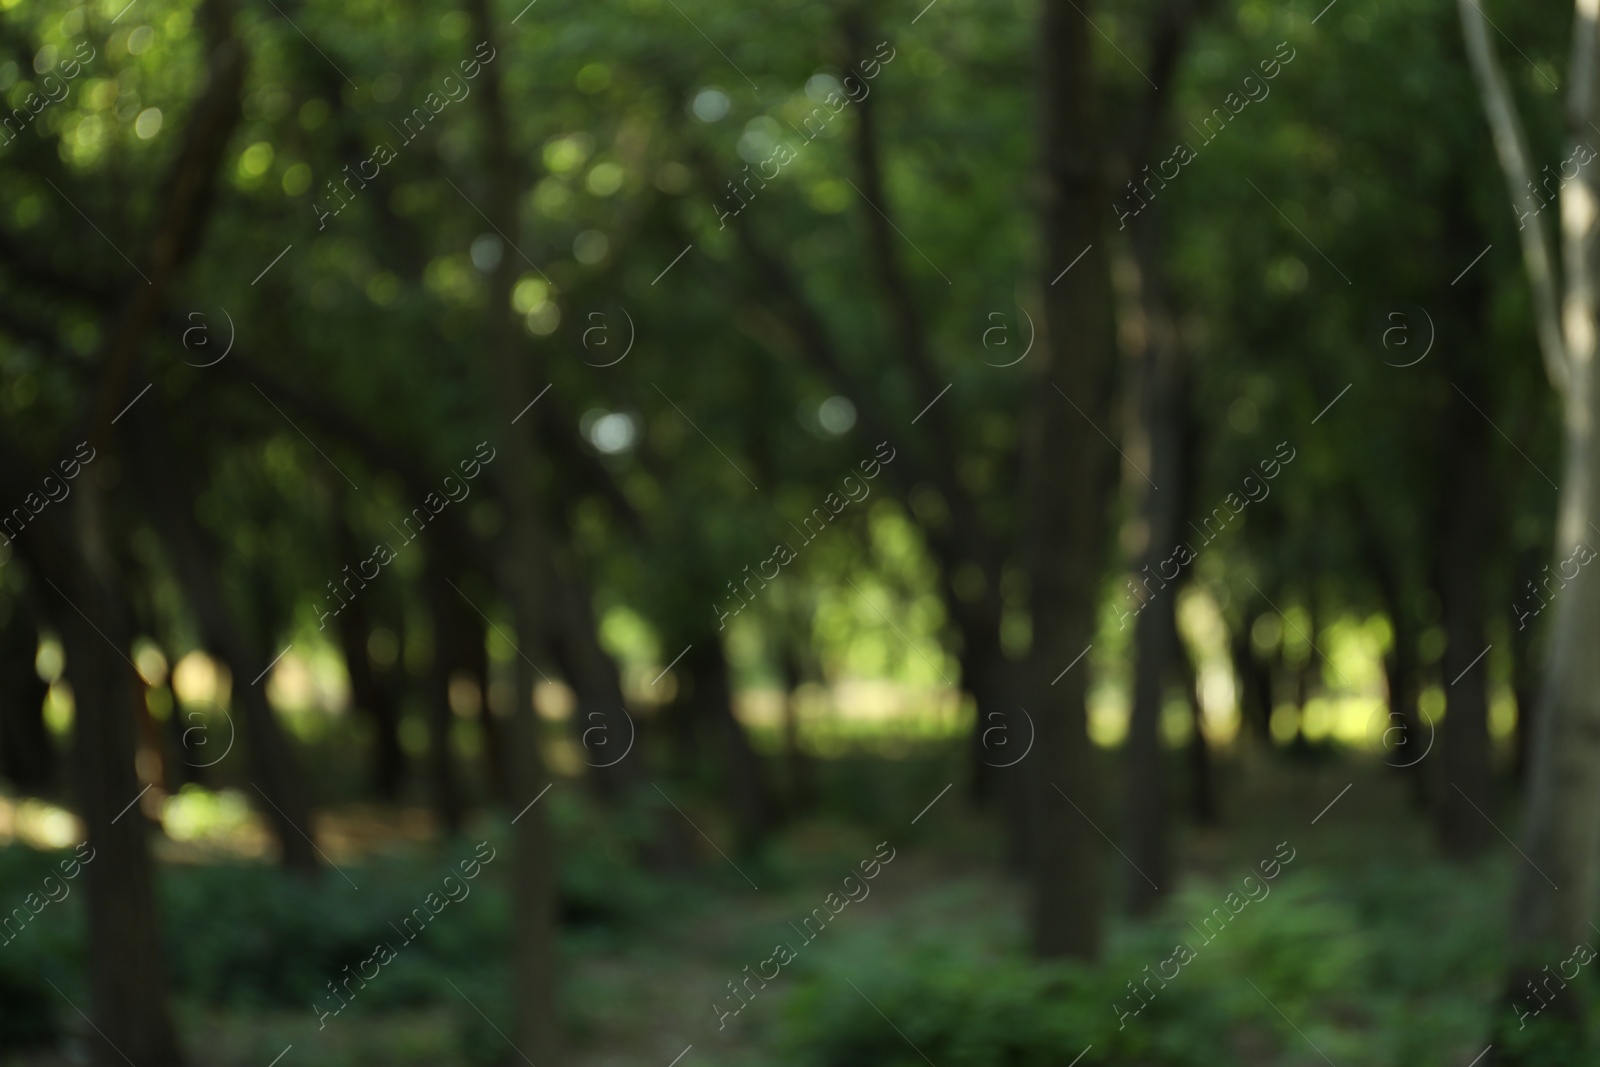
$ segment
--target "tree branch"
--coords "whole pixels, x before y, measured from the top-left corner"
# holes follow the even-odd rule
[[[139,345],[160,317],[167,290],[196,250],[210,211],[215,177],[228,141],[241,116],[240,96],[247,62],[247,52],[232,30],[233,9],[230,0],[207,0],[198,13],[212,42],[206,85],[185,130],[184,141],[161,190],[164,194],[160,220],[150,240],[147,284],[135,291],[110,329],[101,363],[104,369],[100,388],[90,402],[87,433],[91,443],[105,440],[138,360]]]
[[[1477,0],[1458,0],[1457,4],[1469,63],[1480,93],[1499,161],[1514,199],[1519,196],[1532,207],[1530,198],[1521,191],[1531,185],[1530,156],[1525,131],[1496,53],[1488,35],[1487,20]],[[1526,211],[1518,215],[1520,238],[1525,266],[1532,293],[1538,339],[1549,379],[1557,391],[1566,392],[1570,378],[1570,359],[1558,309],[1556,268],[1545,231],[1535,218],[1527,225]],[[1574,58],[1591,55],[1589,81],[1593,79],[1592,47],[1587,49],[1575,40]],[[1582,79],[1575,77],[1573,92],[1578,93]]]

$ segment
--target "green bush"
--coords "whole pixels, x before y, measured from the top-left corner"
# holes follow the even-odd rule
[[[1483,996],[1498,975],[1500,898],[1479,888],[1462,895],[1459,871],[1382,869],[1351,877],[1291,866],[1274,883],[1270,896],[1248,905],[1207,942],[1193,927],[1235,887],[1205,883],[1183,891],[1151,925],[1116,930],[1105,960],[1097,966],[1030,962],[1016,932],[977,922],[967,927],[908,920],[886,943],[862,937],[796,965],[801,985],[788,1007],[783,1040],[806,1067],[937,1064],[941,1067],[1053,1067],[1137,1064],[1141,1067],[1207,1067],[1216,1063],[1319,1060],[1307,1041],[1335,1062],[1444,1067],[1487,1030]],[[1180,941],[1196,954],[1139,1012],[1120,1019],[1115,1005],[1136,1006],[1127,984],[1152,974]],[[1439,926],[1415,922],[1418,903],[1432,903],[1449,921]]]

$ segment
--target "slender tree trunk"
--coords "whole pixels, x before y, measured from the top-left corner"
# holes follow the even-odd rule
[[[477,712],[482,738],[484,769],[490,797],[499,802],[510,803],[511,795],[506,755],[507,741],[504,726],[493,711],[489,700],[491,673],[484,627],[476,615],[464,618],[462,644],[464,668],[477,683],[479,694]]]
[[[1525,551],[1520,556],[1515,572],[1520,580],[1514,581],[1514,594],[1508,624],[1510,631],[1511,681],[1516,710],[1516,728],[1514,737],[1513,778],[1519,789],[1527,785],[1537,718],[1537,671],[1533,661],[1533,625],[1519,608],[1533,575],[1537,573],[1539,554]]]
[[[1408,795],[1413,808],[1420,811],[1427,808],[1429,795],[1426,768],[1421,763],[1429,748],[1432,731],[1422,723],[1418,704],[1421,686],[1417,647],[1418,637],[1412,615],[1396,593],[1385,597],[1393,631],[1392,646],[1383,660],[1389,714],[1384,723],[1380,744],[1385,762],[1397,767],[1408,783]]]
[[[1179,635],[1175,638],[1177,665],[1191,716],[1193,732],[1187,751],[1190,774],[1190,809],[1195,822],[1202,826],[1215,826],[1219,820],[1219,807],[1216,789],[1212,750],[1205,730],[1204,711],[1200,696],[1199,680],[1192,656]]]
[[[1266,747],[1271,746],[1270,721],[1272,710],[1272,682],[1270,670],[1256,653],[1252,636],[1255,623],[1261,616],[1259,610],[1253,608],[1245,613],[1241,626],[1230,633],[1230,649],[1234,672],[1237,695],[1244,732]]]
[[[369,650],[372,629],[365,599],[356,597],[343,607],[335,620],[335,636],[342,650],[356,712],[367,718],[373,730],[370,778],[372,788],[382,800],[393,802],[399,799],[406,772],[406,756],[399,737],[400,708],[392,693],[379,682]],[[335,541],[342,559],[353,560],[364,555],[343,515],[338,518]]]
[[[1181,541],[1187,469],[1185,392],[1187,381],[1184,355],[1158,284],[1160,267],[1153,249],[1138,254],[1145,335],[1143,366],[1143,419],[1153,485],[1144,483],[1144,474],[1134,472],[1142,493],[1141,518],[1145,545],[1134,580],[1150,598],[1138,615],[1134,631],[1135,659],[1129,734],[1125,753],[1127,834],[1132,862],[1149,877],[1128,880],[1128,904],[1135,915],[1147,915],[1158,905],[1160,895],[1151,882],[1169,891],[1172,877],[1170,809],[1166,786],[1167,770],[1161,724],[1167,686],[1180,655],[1175,612],[1182,557],[1174,555]],[[1136,247],[1155,240],[1136,231]]]
[[[1098,99],[1085,14],[1073,0],[1044,0],[1039,27],[1038,79],[1041,165],[1039,177],[1043,337],[1025,430],[1023,457],[1028,510],[1024,556],[1030,573],[1033,643],[1026,672],[1037,729],[1036,751],[1028,761],[1031,785],[1032,943],[1039,956],[1095,958],[1101,947],[1102,879],[1099,835],[1089,820],[1102,817],[1086,728],[1087,670],[1083,662],[1061,673],[1093,640],[1102,562],[1105,555],[1116,454],[1096,429],[1110,421],[1115,350],[1109,265],[1103,230],[1107,209],[1098,126]]]
[[[1177,552],[1185,540],[1184,520],[1190,509],[1192,470],[1188,400],[1188,354],[1177,330],[1165,265],[1165,209],[1159,202],[1140,212],[1129,233],[1135,290],[1123,303],[1134,324],[1139,346],[1139,416],[1134,431],[1148,460],[1148,471],[1132,469],[1123,472],[1139,503],[1136,533],[1142,542],[1133,577],[1147,600],[1134,629],[1134,676],[1129,735],[1125,753],[1127,834],[1134,863],[1150,877],[1129,880],[1127,898],[1134,915],[1149,914],[1160,898],[1151,881],[1169,890],[1172,874],[1170,812],[1161,719],[1167,688],[1174,674],[1192,674],[1178,660],[1186,657],[1176,630],[1175,602],[1186,556]],[[1199,3],[1173,0],[1155,11],[1151,51],[1155,84],[1171,86]],[[1149,157],[1167,125],[1171,92],[1153,88],[1135,125],[1130,150],[1135,161]],[[1197,733],[1200,754],[1205,755],[1203,736]]]
[[[1021,736],[1018,730],[1010,728],[1018,717],[1004,690],[1010,666],[1001,650],[997,620],[986,620],[982,623],[970,618],[970,612],[957,615],[962,641],[960,664],[962,689],[974,700],[976,716],[969,747],[971,773],[969,796],[974,802],[985,803],[1002,791],[1005,781],[1019,776],[1023,772],[1006,773],[1010,768],[1000,766],[1009,762],[1011,755],[994,743],[1003,737],[1007,745]],[[1003,733],[991,732],[999,724],[1007,726]],[[947,601],[954,599],[952,592]]]
[[[1419,813],[1428,811],[1428,780],[1435,761],[1426,764],[1422,761],[1434,751],[1435,730],[1421,722],[1418,703],[1421,689],[1416,615],[1407,596],[1408,588],[1400,557],[1367,506],[1359,488],[1350,489],[1350,510],[1360,529],[1362,550],[1368,571],[1376,585],[1391,628],[1391,644],[1383,659],[1387,706],[1383,718],[1368,724],[1368,739],[1377,743],[1382,761],[1405,779],[1410,806]]]
[[[20,600],[13,600],[9,617],[0,629],[0,772],[21,791],[39,796],[55,787],[57,775],[56,751],[43,717],[43,701],[50,687],[38,675],[35,666],[38,644],[38,634],[33,620]]]
[[[463,604],[451,581],[446,562],[447,552],[438,549],[425,553],[425,574],[432,625],[432,656],[426,674],[425,713],[429,743],[428,765],[431,797],[435,816],[443,833],[448,837],[457,837],[461,832],[465,816],[465,807],[454,752],[454,714],[450,701],[451,679],[460,660],[458,627],[463,620]]]
[[[1551,954],[1588,937],[1600,881],[1600,655],[1600,582],[1582,571],[1556,602],[1540,711],[1538,715],[1522,836],[1522,850],[1529,862],[1518,869],[1513,908],[1513,939],[1507,996],[1518,995],[1520,976]],[[1600,502],[1600,377],[1595,374],[1600,226],[1600,174],[1588,167],[1560,190],[1560,225],[1564,291],[1558,312],[1556,266],[1540,221],[1519,228],[1542,354],[1549,375],[1563,400],[1564,454],[1553,559],[1573,559],[1580,547],[1592,555]],[[1503,170],[1515,202],[1524,202],[1531,169],[1522,123],[1498,60],[1485,15],[1473,0],[1458,0],[1467,52]],[[1600,99],[1600,15],[1590,3],[1578,3],[1575,10],[1566,110],[1570,146],[1588,142]],[[1560,999],[1577,1012],[1578,996]]]
[[[721,640],[713,634],[696,639],[680,664],[691,681],[694,712],[702,728],[711,736],[725,785],[725,792],[740,830],[741,849],[754,847],[762,833],[772,826],[774,811],[761,760],[744,728],[734,714],[729,670]]]
[[[1436,828],[1445,853],[1462,858],[1477,853],[1498,838],[1488,820],[1495,818],[1487,718],[1487,657],[1477,659],[1487,648],[1484,578],[1485,552],[1482,510],[1489,498],[1469,484],[1480,479],[1482,467],[1474,467],[1466,486],[1458,485],[1451,497],[1459,503],[1451,511],[1481,513],[1474,517],[1458,514],[1445,531],[1442,605],[1445,618],[1447,642],[1441,670],[1446,684],[1447,714],[1440,729],[1439,746],[1444,783],[1440,789]],[[1474,451],[1476,458],[1486,458],[1486,454],[1459,434],[1452,439],[1455,448]]]
[[[1171,890],[1171,820],[1167,781],[1169,772],[1162,732],[1163,703],[1167,690],[1167,669],[1175,663],[1176,632],[1172,612],[1172,589],[1158,592],[1140,614],[1135,630],[1135,662],[1129,730],[1124,752],[1124,770],[1127,849],[1133,864],[1148,877],[1131,876],[1125,883],[1129,910],[1136,916],[1146,916],[1156,909],[1162,894]]]
[[[1480,320],[1490,297],[1479,277],[1465,280],[1451,298],[1449,321],[1442,329],[1451,381],[1463,395],[1448,395],[1443,505],[1441,511],[1439,582],[1447,643],[1441,665],[1448,709],[1438,737],[1443,778],[1435,826],[1445,854],[1464,859],[1482,850],[1499,837],[1489,820],[1495,818],[1488,718],[1488,613],[1486,580],[1494,548],[1491,427],[1474,405],[1488,402],[1488,377],[1481,365],[1484,356],[1471,333],[1488,325]],[[1456,190],[1447,203],[1452,241],[1459,255],[1470,240],[1463,191]]]
[[[801,637],[784,632],[780,635],[778,654],[783,693],[784,760],[788,790],[788,817],[795,818],[809,812],[816,803],[815,767],[812,758],[806,753],[802,742],[798,692],[806,679],[806,670],[802,658]]]
[[[551,565],[552,546],[541,515],[536,490],[538,473],[532,441],[538,409],[529,410],[520,428],[515,421],[537,392],[532,371],[538,362],[525,357],[511,310],[511,295],[519,268],[513,249],[502,247],[499,262],[490,275],[485,345],[502,433],[501,455],[493,468],[507,517],[497,561],[499,582],[511,605],[519,646],[542,647],[546,631],[542,616],[557,596]],[[563,1058],[556,998],[556,934],[557,906],[552,842],[546,819],[547,804],[534,803],[516,816],[512,892],[514,967],[513,1013],[520,1053],[540,1067],[558,1067]],[[484,64],[476,93],[484,126],[486,193],[481,203],[491,226],[512,240],[520,233],[516,205],[520,186],[501,89],[501,73],[510,58]],[[511,768],[514,793],[533,801],[552,782],[541,755],[532,697],[538,670],[526,653],[516,656],[516,694],[511,726]],[[475,35],[493,50],[498,36],[487,0],[468,0]]]

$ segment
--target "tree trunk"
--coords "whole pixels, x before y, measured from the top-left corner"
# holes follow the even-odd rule
[[[355,597],[340,610],[335,621],[335,637],[339,643],[350,682],[352,702],[357,713],[366,717],[373,729],[370,781],[372,789],[383,800],[393,802],[399,799],[406,772],[406,756],[399,737],[400,707],[392,692],[379,682],[369,650],[372,629],[365,599]],[[335,541],[341,559],[354,560],[363,555],[345,517],[341,515],[337,521]]]
[[[97,474],[91,473],[77,486],[75,515],[85,565],[75,580],[57,574],[72,599],[55,613],[74,696],[74,772],[91,858],[87,865],[90,1016],[98,1035],[88,1038],[91,1061],[97,1067],[114,1067],[128,1060],[151,1067],[170,1067],[183,1061],[166,1001],[164,968],[153,872],[146,839],[148,824],[136,802],[142,792],[134,768],[135,724],[141,683],[126,655],[131,646],[130,616],[104,535],[107,521]]]
[[[1474,334],[1484,335],[1491,324],[1482,321],[1490,297],[1482,274],[1464,279],[1452,295],[1440,334],[1455,394],[1447,397],[1445,465],[1438,580],[1447,641],[1441,666],[1448,705],[1439,740],[1441,771],[1446,781],[1440,787],[1436,829],[1445,855],[1469,858],[1500,837],[1489,820],[1495,818],[1488,718],[1488,613],[1486,579],[1495,546],[1493,505],[1492,428],[1474,404],[1486,403],[1490,392],[1481,343]],[[1450,223],[1446,244],[1460,256],[1473,254],[1464,190],[1457,188],[1449,196],[1445,207]]]
[[[1093,640],[1102,561],[1105,555],[1116,454],[1097,430],[1110,421],[1115,351],[1109,266],[1103,229],[1106,200],[1098,128],[1098,93],[1092,70],[1088,22],[1074,0],[1045,0],[1039,28],[1038,78],[1041,164],[1039,178],[1043,339],[1024,432],[1023,478],[1028,506],[1024,554],[1030,575],[1033,642],[1026,672],[1038,741],[1028,765],[1031,788],[1031,921],[1033,949],[1042,957],[1096,958],[1101,948],[1102,880],[1099,835],[1089,820],[1099,817],[1099,796],[1086,729],[1087,670],[1082,662],[1061,673]]]
[[[1533,625],[1519,608],[1538,569],[1539,553],[1526,551],[1519,554],[1509,622],[1512,690],[1516,709],[1513,761],[1513,780],[1519,788],[1526,786],[1537,722],[1537,672],[1533,659]]]
[[[1131,876],[1125,883],[1128,906],[1134,916],[1147,916],[1157,908],[1162,894],[1171,890],[1171,822],[1167,783],[1168,771],[1161,724],[1169,667],[1175,665],[1176,631],[1172,614],[1173,588],[1158,592],[1140,614],[1135,630],[1135,662],[1128,737],[1124,752],[1124,770],[1126,823],[1124,833],[1131,862],[1148,877]]]
[[[465,810],[454,753],[454,714],[450,701],[451,678],[460,659],[459,638],[464,605],[452,584],[446,561],[447,551],[437,549],[425,553],[425,579],[432,622],[432,657],[427,669],[424,699],[429,746],[428,762],[430,793],[435,817],[443,834],[451,839],[460,835],[465,817]]]
[[[33,619],[19,598],[9,605],[9,617],[0,628],[0,773],[24,793],[42,795],[56,786],[57,758],[53,742],[43,717],[43,701],[50,687],[38,675],[35,667],[38,645],[38,633]]]
[[[1199,681],[1193,659],[1180,636],[1175,636],[1177,666],[1191,716],[1193,732],[1187,751],[1190,773],[1190,809],[1195,822],[1202,826],[1215,826],[1219,820],[1219,807],[1216,791],[1213,756],[1205,730],[1203,706],[1200,697]]]
[[[1172,873],[1170,811],[1166,785],[1167,772],[1161,722],[1168,682],[1181,655],[1174,613],[1183,557],[1175,554],[1183,540],[1181,525],[1186,507],[1187,460],[1186,357],[1172,322],[1161,282],[1156,236],[1150,231],[1160,220],[1153,217],[1134,233],[1144,331],[1142,411],[1152,485],[1136,470],[1132,479],[1142,496],[1140,515],[1145,544],[1133,579],[1146,599],[1134,625],[1134,678],[1126,756],[1126,794],[1127,834],[1132,862],[1149,877],[1129,879],[1127,898],[1133,915],[1148,915],[1158,905],[1160,896],[1151,881],[1169,891]]]
[[[1003,691],[1011,668],[1002,651],[999,639],[998,620],[979,623],[967,612],[956,615],[962,643],[960,660],[962,690],[974,700],[975,720],[969,746],[971,774],[969,796],[976,803],[986,803],[1004,791],[1006,782],[1019,777],[1026,772],[1007,766],[1016,753],[1005,751],[1011,745],[1024,743],[1022,733],[1013,727],[1017,725],[1017,709]],[[954,603],[953,590],[945,599]]]
[[[1161,720],[1168,685],[1174,674],[1192,675],[1176,631],[1175,603],[1185,556],[1177,554],[1186,537],[1182,525],[1190,509],[1191,480],[1188,355],[1176,326],[1165,266],[1165,209],[1159,202],[1142,210],[1129,231],[1135,291],[1123,302],[1139,346],[1139,419],[1132,436],[1139,438],[1131,453],[1145,452],[1149,470],[1127,469],[1123,474],[1139,500],[1136,533],[1141,543],[1133,577],[1145,605],[1138,615],[1134,636],[1134,675],[1129,734],[1125,752],[1127,834],[1134,863],[1151,877],[1129,879],[1127,899],[1134,915],[1148,915],[1159,902],[1152,881],[1169,891],[1172,871],[1170,815]],[[1155,10],[1151,52],[1154,85],[1171,85],[1199,3],[1175,0]],[[1166,129],[1171,92],[1153,88],[1133,128],[1129,152],[1134,161],[1150,157]],[[1205,756],[1204,738],[1198,735],[1200,755]]]
[[[803,658],[802,638],[787,632],[779,634],[778,655],[783,696],[783,720],[785,776],[788,789],[787,814],[788,818],[798,818],[809,812],[816,805],[817,793],[814,761],[805,751],[801,739],[798,691],[807,679]]]
[[[1421,811],[1427,808],[1429,791],[1426,770],[1421,764],[1429,748],[1434,729],[1422,723],[1418,704],[1421,688],[1421,679],[1417,648],[1418,637],[1411,613],[1397,595],[1385,598],[1393,631],[1393,644],[1383,660],[1388,708],[1380,743],[1384,761],[1397,768],[1407,781],[1410,803],[1414,809]]]
[[[488,656],[485,631],[481,622],[476,616],[464,617],[462,647],[464,668],[476,682],[480,697],[477,710],[482,739],[484,766],[489,795],[498,802],[510,803],[511,795],[506,755],[507,742],[504,727],[495,714],[489,700],[491,672]]]
[[[532,440],[539,410],[524,407],[536,397],[530,363],[522,351],[511,309],[511,295],[519,268],[510,248],[502,247],[499,262],[489,275],[485,346],[503,439],[494,471],[507,519],[496,560],[499,582],[511,605],[519,646],[540,648],[546,631],[540,609],[548,610],[557,594],[551,566],[552,551],[536,492],[538,477]],[[543,803],[533,803],[516,816],[512,886],[514,985],[512,1003],[519,1054],[542,1067],[559,1067],[562,1057],[556,994],[556,936],[557,904],[552,843]],[[499,76],[509,57],[483,65],[477,92],[484,129],[486,193],[481,203],[490,225],[513,241],[520,232],[516,207],[519,183]],[[510,732],[513,791],[533,802],[552,782],[541,755],[532,696],[539,670],[524,652],[515,658],[516,692]],[[475,36],[493,48],[497,35],[487,0],[469,0]]]
[[[1368,739],[1376,741],[1383,761],[1405,779],[1410,807],[1420,812],[1428,812],[1428,779],[1433,765],[1422,762],[1434,749],[1435,729],[1422,723],[1418,705],[1421,689],[1417,621],[1407,595],[1408,588],[1398,553],[1385,538],[1358,488],[1351,490],[1350,509],[1360,528],[1363,557],[1377,588],[1392,630],[1391,645],[1383,659],[1387,706],[1383,718],[1368,725]]]
[[[695,716],[701,729],[710,735],[723,778],[725,794],[739,828],[741,850],[751,849],[773,822],[774,809],[767,787],[761,758],[754,748],[743,726],[734,714],[728,666],[721,641],[716,635],[707,635],[696,639],[680,663],[692,686],[691,698]]]
[[[1522,969],[1587,937],[1600,881],[1600,655],[1600,583],[1585,575],[1564,590],[1556,604],[1524,817],[1522,850],[1529,862],[1519,867],[1514,897],[1511,984]],[[1560,213],[1565,293],[1557,313],[1555,264],[1539,221],[1519,229],[1543,358],[1553,385],[1563,394],[1564,453],[1553,559],[1573,559],[1581,546],[1591,557],[1600,507],[1600,377],[1595,374],[1597,315],[1597,254],[1600,250],[1600,218],[1593,207],[1600,198],[1600,174],[1588,167],[1560,190]],[[1515,197],[1523,198],[1531,167],[1520,118],[1496,56],[1484,13],[1473,0],[1459,0],[1458,8],[1467,49],[1501,164]],[[1593,5],[1577,4],[1566,100],[1570,147],[1587,142],[1600,99],[1600,39]]]
[[[1270,721],[1273,705],[1272,680],[1270,669],[1255,652],[1253,638],[1253,627],[1262,614],[1254,607],[1245,613],[1241,626],[1230,634],[1230,648],[1243,731],[1266,747],[1271,747]]]

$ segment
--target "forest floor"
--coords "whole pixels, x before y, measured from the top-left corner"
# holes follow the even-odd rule
[[[569,928],[563,947],[562,999],[572,1067],[771,1067],[808,1062],[800,1050],[816,1010],[796,1003],[796,993],[842,979],[880,1015],[875,988],[899,956],[911,968],[921,947],[947,939],[1023,957],[1025,897],[1021,881],[1006,873],[994,823],[969,809],[956,788],[910,825],[926,797],[906,798],[904,816],[876,820],[872,831],[851,823],[818,820],[794,826],[762,857],[738,865],[704,847],[704,867],[648,915],[618,928]],[[1350,906],[1347,920],[1358,924],[1364,908],[1387,908],[1379,922],[1415,930],[1418,946],[1439,921],[1427,892],[1456,891],[1474,903],[1461,935],[1493,931],[1514,853],[1510,845],[1470,870],[1440,869],[1422,820],[1406,806],[1404,784],[1389,770],[1340,762],[1315,762],[1288,767],[1224,765],[1221,828],[1182,828],[1178,864],[1185,891],[1168,907],[1174,930],[1185,916],[1201,917],[1279,847],[1295,851],[1284,885],[1303,875],[1367,903]],[[485,961],[479,975],[469,959],[439,996],[400,1008],[357,1012],[318,1031],[312,1011],[268,1004],[212,1006],[189,993],[178,998],[178,1020],[193,1063],[230,1067],[379,1067],[447,1067],[526,1061],[510,1042],[509,1012],[495,998],[504,981],[504,961]],[[1321,1052],[1377,1051],[1393,1043],[1382,1032],[1395,1017],[1364,1002],[1369,991],[1354,989],[1315,1020],[1301,1020]],[[1436,1013],[1459,1021],[1440,1030],[1442,1046],[1416,1063],[1467,1063],[1483,1044],[1471,1010],[1490,993],[1485,973],[1445,974]],[[1255,1067],[1286,1067],[1319,1060],[1260,1003],[1243,1007],[1234,1060]],[[812,944],[799,936],[798,925],[885,841],[895,851],[861,902],[847,905]],[[719,1011],[738,1006],[728,989],[770,959],[779,941],[798,949],[798,960],[756,991],[749,1005],[718,1028]],[[98,1040],[75,1014],[65,1013],[69,1037],[54,1051],[0,1057],[0,1063],[44,1067],[86,1063],[86,1041]],[[1391,880],[1425,868],[1429,890],[1394,892],[1359,884],[1380,866]],[[1121,969],[1139,929],[1119,920],[1108,931],[1109,966]],[[1134,873],[1109,846],[1104,855],[1109,900]],[[401,820],[397,837],[415,838],[415,820]],[[901,1033],[905,1021],[883,1016],[883,1031]],[[1286,913],[1278,918],[1287,938],[1299,937]],[[1310,942],[1284,951],[1315,954],[1322,946]],[[413,957],[398,966],[425,969],[429,961]],[[1411,1062],[1383,1054],[1365,1062]],[[1064,803],[1060,818],[1083,818]],[[1408,1010],[1431,1010],[1414,996]]]

